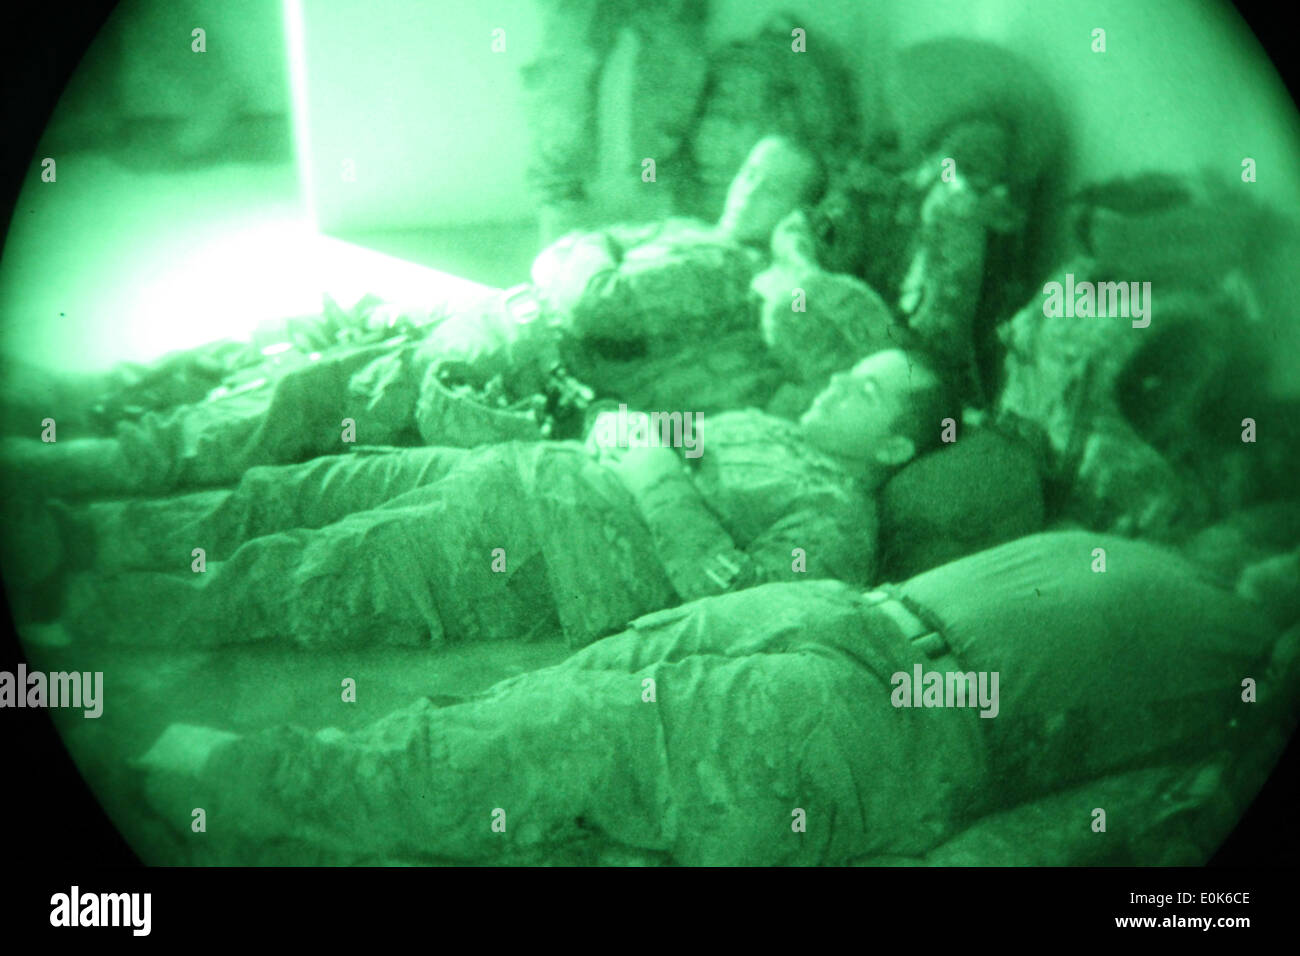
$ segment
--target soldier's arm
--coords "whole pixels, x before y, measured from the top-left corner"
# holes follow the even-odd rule
[[[673,587],[685,602],[757,583],[756,567],[746,554],[737,548],[731,536],[708,506],[675,453],[664,447],[630,449],[614,468],[634,498],[654,540],[657,554]]]
[[[876,564],[876,526],[874,514],[830,507],[809,506],[783,517],[751,542],[745,550],[754,567],[752,574],[754,583],[829,578],[865,585],[873,583]]]
[[[612,226],[600,232],[569,236],[544,252],[534,264],[533,277],[541,298],[571,332],[581,338],[623,341],[704,334],[743,326],[748,320],[754,260],[744,249],[719,239],[705,228],[686,219],[646,225]]]

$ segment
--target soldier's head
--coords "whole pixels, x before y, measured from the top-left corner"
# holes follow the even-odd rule
[[[729,187],[719,229],[737,242],[766,244],[777,224],[800,205],[813,201],[824,190],[825,173],[819,159],[785,137],[769,136],[757,142]]]
[[[873,354],[859,361],[851,371],[836,374],[799,421],[802,434],[814,446],[860,472],[870,486],[875,487],[901,466],[938,444],[944,419],[961,417],[942,379],[921,352],[892,349]]]
[[[687,159],[700,188],[699,214],[710,218],[719,214],[729,182],[756,142],[766,135],[783,135],[823,159],[856,140],[861,126],[856,99],[856,75],[830,39],[818,39],[817,55],[772,56],[773,49],[792,44],[789,15],[774,15],[755,34],[723,45],[710,54],[709,73]]]

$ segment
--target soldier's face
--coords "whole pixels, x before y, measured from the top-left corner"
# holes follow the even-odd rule
[[[766,138],[754,148],[729,188],[720,227],[736,241],[765,243],[777,224],[800,205],[815,179],[816,171],[814,160],[788,141],[776,138]]]
[[[933,385],[932,373],[919,366],[909,367],[908,357],[900,350],[892,349],[876,353],[860,361],[851,371],[833,375],[830,384],[819,394],[801,420],[805,435],[814,439],[819,447],[846,458],[867,458],[896,433],[901,413],[914,391]]]

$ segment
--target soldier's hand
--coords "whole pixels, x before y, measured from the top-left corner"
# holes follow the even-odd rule
[[[664,479],[683,474],[682,463],[675,453],[670,449],[662,446],[628,448],[613,464],[613,468],[625,485],[636,494],[653,487]]]

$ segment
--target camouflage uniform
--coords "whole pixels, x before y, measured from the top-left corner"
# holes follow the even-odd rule
[[[757,583],[790,580],[795,573],[867,584],[876,573],[877,521],[875,501],[841,465],[805,443],[792,423],[751,409],[719,415],[700,422],[699,437],[704,454],[688,461],[691,471],[664,477],[646,489],[635,485],[633,493],[655,541],[659,556],[679,596],[687,600]],[[803,570],[795,570],[796,548],[803,552]]]
[[[1127,363],[1147,343],[1149,330],[1132,327],[1128,318],[1045,317],[1042,297],[1032,300],[1003,327],[1002,336],[1006,349],[1006,384],[998,401],[997,414],[1001,424],[1025,438],[1041,455],[1049,487],[1057,488],[1056,497],[1065,496],[1064,514],[1088,527],[1168,538],[1175,522],[1192,517],[1196,498],[1165,460],[1140,437],[1124,418],[1117,396],[1118,381]],[[1061,270],[1058,281],[1071,272],[1080,281],[1100,278],[1090,262],[1079,261]]]
[[[752,287],[763,299],[761,321],[763,340],[788,377],[768,410],[796,418],[828,383],[831,375],[882,349],[910,346],[906,328],[897,323],[887,304],[875,290],[854,276],[830,272],[820,267],[814,259],[812,227],[803,212],[792,213],[776,227],[772,238],[773,264],[755,279]]]
[[[909,268],[903,279],[898,305],[908,325],[951,382],[968,398],[982,404],[985,389],[978,363],[979,319],[990,317],[984,293],[992,233],[1008,234],[1024,225],[1024,212],[1011,205],[1005,185],[981,189],[966,175],[960,156],[952,178],[941,178],[940,165],[949,155],[936,155],[922,165],[922,182],[929,183],[919,209]]]
[[[537,309],[510,290],[409,336],[405,334],[371,344],[338,344],[319,353],[285,352],[280,361],[247,370],[200,401],[158,408],[118,422],[111,438],[82,440],[87,431],[61,430],[55,446],[26,441],[5,448],[16,482],[56,497],[85,497],[129,493],[159,494],[174,490],[229,485],[252,467],[293,463],[347,450],[351,441],[364,445],[418,445],[437,438],[437,422],[421,399],[428,372],[436,361],[455,361],[475,368],[485,379],[497,374],[508,376],[514,389],[527,395],[546,384],[546,370],[554,355],[549,333],[535,319]],[[343,442],[344,418],[356,425],[349,443]],[[485,442],[503,437],[486,428],[479,438]],[[469,441],[462,428],[456,439]]]
[[[246,845],[300,841],[339,856],[486,862],[556,861],[609,842],[687,865],[844,864],[866,856],[919,856],[966,829],[983,815],[1132,767],[1199,759],[1207,748],[1239,747],[1231,728],[1241,704],[1223,675],[1254,672],[1274,634],[1248,604],[1205,582],[1175,556],[1140,542],[1076,534],[1035,535],[933,570],[890,590],[922,626],[909,632],[869,595],[836,581],[770,584],[648,615],[558,664],[502,681],[472,700],[441,708],[424,699],[356,732],[279,727],[240,736],[174,724],[144,758],[146,799],[160,818],[182,831],[197,804],[222,821],[232,856]],[[967,709],[899,707],[892,702],[893,675],[917,669],[1027,675],[1002,685],[997,719],[983,720]],[[1117,553],[1111,574],[1091,574],[1087,555],[1096,543]],[[808,833],[791,832],[792,808],[808,812]],[[488,825],[496,807],[508,813],[503,832]]]
[[[891,78],[895,131],[875,144],[868,158],[852,160],[840,170],[814,218],[820,241],[819,258],[828,268],[850,272],[865,279],[896,308],[916,337],[968,400],[981,404],[989,399],[996,371],[991,326],[1027,294],[1025,279],[1034,267],[1035,224],[1030,218],[1064,130],[1048,88],[1015,55],[978,41],[945,40],[923,43],[903,51]]]
[[[148,569],[85,573],[70,581],[64,622],[70,632],[131,644],[210,646],[276,640],[305,646],[434,646],[461,641],[568,637],[579,644],[609,632],[636,615],[671,603],[671,588],[657,562],[648,532],[617,476],[569,443],[505,443],[474,450],[423,448],[319,458],[303,465],[252,469],[233,491],[92,505],[89,516],[103,565],[134,564]],[[192,547],[209,547],[207,573],[194,575],[189,566]],[[505,572],[492,570],[496,548],[504,548]]]
[[[721,214],[729,183],[755,144],[769,134],[786,137],[829,165],[852,153],[858,145],[860,121],[854,74],[846,67],[844,58],[829,38],[820,35],[811,39],[808,52],[794,52],[791,30],[797,24],[780,15],[774,16],[752,37],[731,42],[713,52],[699,119],[692,133],[690,148],[690,176],[678,208],[711,221]]]
[[[821,158],[844,153],[856,139],[859,122],[852,77],[827,39],[817,38],[814,53],[793,53],[790,22],[776,17],[751,38],[735,41],[709,52],[706,47],[707,0],[684,0],[646,5],[624,0],[540,0],[543,14],[542,52],[523,72],[534,146],[528,174],[543,205],[562,209],[583,204],[595,171],[597,85],[619,28],[630,27],[640,40],[636,89],[633,94],[632,155],[637,166],[625,175],[640,178],[643,158],[654,158],[658,169],[655,189],[671,192],[669,209],[713,221],[721,212],[728,184],[755,144],[768,134],[785,135]],[[568,215],[580,219],[580,212],[567,208]]]
[[[789,428],[751,412],[708,421],[708,453],[694,481],[638,499],[626,490],[614,473],[572,442],[514,442],[475,449],[421,448],[327,457],[301,465],[251,469],[234,490],[91,504],[84,518],[98,570],[72,579],[64,621],[70,632],[128,643],[207,645],[276,639],[307,645],[422,644],[564,635],[583,644],[648,611],[755,580],[794,580],[790,549],[805,548],[808,575],[843,577],[865,585],[873,570],[875,513],[850,476],[799,441]],[[191,549],[202,546],[211,565],[205,574],[191,573]],[[492,571],[494,548],[505,549],[506,572]],[[735,564],[745,575],[720,584],[721,571]],[[684,510],[692,505],[713,522],[693,524]]]
[[[601,72],[622,28],[631,28],[640,42],[636,74],[634,148],[637,164],[647,155],[662,164],[676,156],[693,115],[705,75],[704,25],[708,0],[676,0],[648,5],[631,0],[538,0],[542,23],[540,53],[522,72],[534,148],[527,173],[543,203],[585,199],[586,186],[592,181],[597,150],[597,99]]]
[[[580,379],[591,386],[598,397],[615,397],[638,409],[712,412],[765,403],[782,378],[759,335],[756,301],[749,284],[765,258],[758,252],[723,239],[704,224],[682,219],[649,225],[615,225],[596,233],[568,236],[543,252],[532,270],[539,296],[553,308],[566,335],[565,364]],[[579,244],[596,244],[608,254],[591,267],[576,258]],[[556,290],[566,284],[572,291],[563,299]]]
[[[607,841],[690,865],[837,864],[868,852],[919,852],[937,843],[980,781],[979,721],[960,711],[897,710],[889,703],[889,674],[910,669],[917,651],[850,586],[831,580],[756,587],[639,618],[621,633],[597,642],[562,663],[499,683],[474,701],[442,708],[421,700],[354,734],[282,727],[227,740],[195,777],[147,754],[146,799],[163,820],[181,820],[195,804],[232,823],[223,840],[248,843],[297,839],[333,853],[486,862],[545,861]],[[826,822],[804,834],[790,832],[794,806]],[[495,806],[509,814],[504,835],[487,825]],[[191,729],[181,725],[167,732],[184,741]],[[657,696],[644,698],[650,680]]]
[[[1205,201],[1188,181],[1163,175],[1097,186],[1082,194],[1072,214],[1081,257],[1047,277],[1063,283],[1067,273],[1082,281],[1151,281],[1150,326],[1134,328],[1129,317],[1046,317],[1041,293],[1003,327],[1006,383],[998,403],[998,416],[1041,449],[1049,483],[1055,483],[1056,508],[1091,527],[1173,540],[1259,498],[1271,472],[1284,472],[1288,451],[1241,442],[1241,420],[1267,407],[1257,385],[1262,342],[1252,294],[1235,260],[1249,255],[1241,233],[1239,209]]]
[[[696,221],[676,219],[653,225],[617,225],[598,232],[569,235],[542,252],[532,271],[539,295],[564,333],[565,365],[601,397],[614,397],[642,410],[687,410],[711,413],[751,406],[799,414],[832,372],[845,369],[876,349],[898,344],[893,321],[881,298],[854,278],[826,273],[813,264],[781,260],[767,271],[768,254],[721,238],[716,231]],[[791,293],[796,286],[806,288],[808,312],[793,312]],[[777,227],[774,248],[784,230]],[[583,247],[595,257],[583,259]]]

